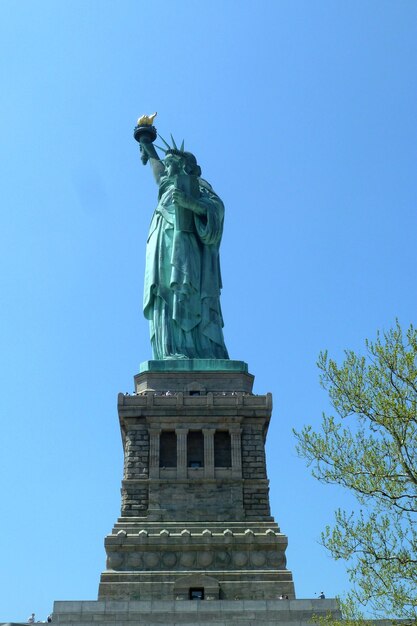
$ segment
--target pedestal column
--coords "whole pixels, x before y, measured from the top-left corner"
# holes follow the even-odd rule
[[[153,429],[149,429],[150,444],[149,461],[149,478],[159,478],[159,461],[160,441],[160,437],[161,429],[155,429],[151,428]]]
[[[229,430],[231,438],[231,452],[232,470],[233,476],[237,477],[241,477],[242,473],[242,466],[241,443],[241,438],[242,428],[235,428]]]
[[[177,437],[177,478],[187,478],[187,441],[188,429],[181,429],[183,428],[175,430]]]
[[[207,478],[214,478],[214,437],[215,429],[203,429],[204,441],[204,476]]]

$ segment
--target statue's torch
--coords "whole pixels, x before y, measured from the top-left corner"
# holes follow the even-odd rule
[[[134,129],[134,136],[135,140],[139,142],[142,155],[141,158],[143,164],[146,164],[149,158],[149,155],[144,145],[145,144],[149,144],[154,142],[157,136],[157,130],[153,125],[153,121],[157,114],[156,112],[152,115],[143,115],[138,119],[137,124]]]

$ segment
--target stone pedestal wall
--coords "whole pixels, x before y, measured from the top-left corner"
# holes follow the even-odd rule
[[[340,611],[336,600],[250,600],[218,601],[214,600],[200,601],[109,601],[87,602],[54,602],[53,623],[63,626],[131,626],[138,624],[145,626],[255,626],[314,626],[313,618],[331,615],[336,619],[340,619]]]
[[[292,575],[286,566],[287,539],[270,515],[268,482],[266,470],[265,440],[272,409],[272,395],[252,395],[252,378],[246,371],[166,372],[145,372],[135,377],[136,393],[132,395],[119,395],[118,406],[125,458],[121,516],[105,540],[107,567],[100,580],[99,599],[161,600],[184,599],[199,579],[203,594],[210,593],[216,600],[275,599],[282,594],[295,598]],[[186,592],[179,590],[186,582]]]

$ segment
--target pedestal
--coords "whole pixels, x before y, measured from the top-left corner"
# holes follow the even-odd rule
[[[135,394],[118,396],[118,408],[125,458],[122,492],[122,513],[111,534],[106,537],[107,569],[100,577],[99,600],[190,600],[195,594],[205,600],[261,600],[277,599],[282,595],[295,598],[292,575],[286,566],[287,537],[282,533],[270,513],[269,492],[265,458],[265,441],[272,409],[272,394],[256,395],[252,393],[253,377],[247,371],[247,365],[240,361],[147,361],[135,379]]]
[[[291,570],[287,568],[285,555],[287,540],[270,513],[268,480],[266,471],[265,442],[272,410],[272,394],[256,395],[252,393],[253,378],[242,361],[183,360],[179,361],[150,361],[143,363],[135,379],[135,393],[118,395],[118,409],[124,453],[121,515],[105,540],[108,567],[101,575],[97,602],[55,602],[52,621],[63,626],[122,626],[163,624],[168,626],[269,626],[273,624],[305,626],[313,624],[313,616],[341,616],[336,600],[296,600]]]

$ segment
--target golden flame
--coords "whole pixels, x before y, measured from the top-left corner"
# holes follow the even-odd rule
[[[139,126],[151,126],[157,114],[157,111],[153,114],[148,116],[149,115],[142,115],[139,119],[138,117],[137,124]]]

